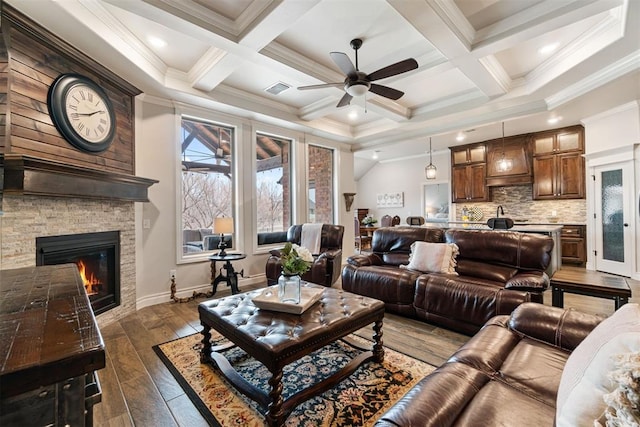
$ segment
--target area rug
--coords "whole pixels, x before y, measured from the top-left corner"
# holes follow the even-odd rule
[[[414,385],[435,368],[428,364],[385,347],[385,358],[382,364],[371,361],[363,364],[350,376],[328,391],[297,406],[287,418],[285,425],[298,427],[307,426],[370,426]],[[264,412],[257,404],[240,393],[209,365],[200,363],[201,335],[196,334],[155,346],[154,350],[169,369],[206,420],[213,426],[264,426]],[[338,370],[360,352],[339,341],[285,367],[283,378],[283,398],[287,397]],[[267,392],[270,373],[264,366],[238,348],[233,348],[223,353],[242,376],[254,385]],[[224,338],[212,331],[214,345],[225,342]],[[352,334],[351,339],[365,343],[369,342]]]

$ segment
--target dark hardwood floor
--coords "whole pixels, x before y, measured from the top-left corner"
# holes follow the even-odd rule
[[[106,368],[98,372],[102,388],[102,402],[94,406],[94,425],[99,426],[181,426],[186,427],[207,426],[205,421],[152,349],[154,345],[199,332],[201,328],[196,307],[203,299],[186,303],[166,303],[144,308],[125,318],[101,328],[106,347],[107,361]],[[436,366],[441,364],[470,337],[418,321],[390,314],[386,314],[382,337],[385,345]],[[608,316],[614,312],[613,301],[597,298],[567,294],[565,298],[565,307],[571,307],[581,311]],[[630,281],[633,297],[630,302],[640,303],[640,282]],[[371,337],[371,328],[362,329],[362,336]],[[549,290],[545,296],[545,304],[551,304],[551,295]],[[229,295],[228,288],[218,292],[217,297]],[[246,291],[252,288],[242,288]]]

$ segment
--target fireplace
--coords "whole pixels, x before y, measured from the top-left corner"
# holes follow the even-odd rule
[[[120,231],[115,231],[41,237],[36,237],[36,265],[53,265],[67,263],[76,263],[82,278],[93,310],[96,315],[118,306],[120,302]]]

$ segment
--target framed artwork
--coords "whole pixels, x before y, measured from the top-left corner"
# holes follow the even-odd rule
[[[393,192],[391,193],[381,193],[377,194],[377,208],[395,208],[404,206],[404,192]]]

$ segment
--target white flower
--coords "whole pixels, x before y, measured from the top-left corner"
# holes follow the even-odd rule
[[[292,244],[293,248],[301,259],[306,262],[313,262],[313,257],[309,250],[305,247],[300,246],[296,244]]]

